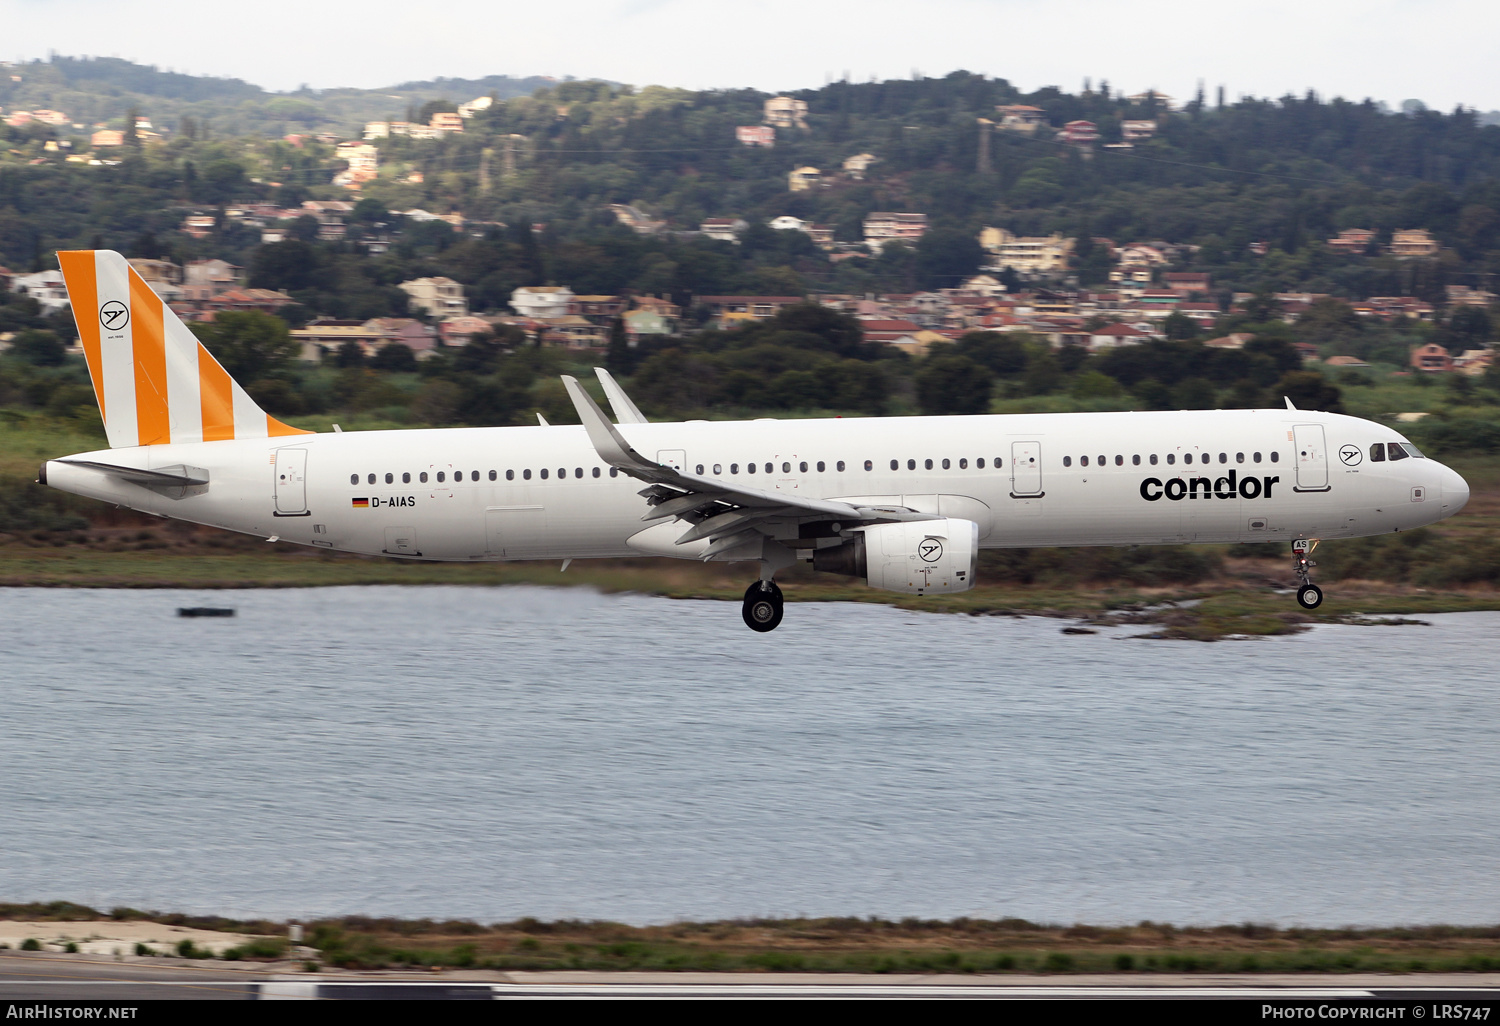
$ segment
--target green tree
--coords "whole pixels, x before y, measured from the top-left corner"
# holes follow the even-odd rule
[[[980,414],[988,411],[994,375],[988,368],[967,357],[953,352],[926,358],[914,377],[918,400],[923,413],[930,415],[961,414]]]
[[[632,353],[629,345],[623,317],[615,317],[611,325],[605,363],[606,368],[613,374],[628,375],[633,365]]]
[[[300,344],[290,336],[286,323],[275,316],[258,311],[229,311],[220,313],[212,323],[193,323],[190,327],[209,351],[232,377],[242,382],[271,377],[287,370],[300,351]]]
[[[916,270],[922,287],[930,290],[958,287],[962,282],[976,273],[984,258],[983,249],[973,234],[955,229],[935,228],[927,231],[916,244]]]

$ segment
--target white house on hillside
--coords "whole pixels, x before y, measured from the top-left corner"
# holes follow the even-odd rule
[[[571,289],[565,286],[535,286],[519,288],[513,291],[510,306],[519,315],[531,318],[550,318],[567,316],[575,297]]]

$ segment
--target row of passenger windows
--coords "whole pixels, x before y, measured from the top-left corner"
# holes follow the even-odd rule
[[[433,477],[436,483],[448,483],[448,471],[437,471]],[[452,471],[451,478],[453,483],[459,483],[465,480],[465,471]],[[375,485],[381,479],[375,472],[366,475],[366,484]],[[569,468],[557,468],[556,473],[557,479],[566,479],[569,475]],[[574,467],[571,476],[581,480],[585,475],[584,468]],[[401,483],[411,484],[414,476],[408,471],[400,475]],[[429,483],[429,472],[420,472],[416,475],[418,483]],[[470,471],[467,478],[473,482],[481,481],[481,471]],[[388,472],[383,475],[384,484],[395,484],[395,474]],[[529,469],[524,469],[520,473],[523,480],[532,480],[533,472]],[[541,479],[548,480],[552,472],[545,467],[538,472]],[[602,476],[601,467],[591,467],[591,476],[598,479]],[[497,471],[491,469],[487,474],[488,481],[497,481],[499,476]],[[505,470],[505,480],[515,480],[517,472],[513,470]],[[351,474],[350,485],[359,485],[360,474]],[[611,467],[607,473],[612,478],[618,476],[618,469]]]
[[[1213,460],[1213,453],[1204,453],[1199,458],[1199,463],[1210,464]],[[1242,464],[1246,462],[1246,453],[1237,451],[1234,455],[1234,462]],[[1176,453],[1166,453],[1165,464],[1172,465],[1176,463],[1177,459]],[[1195,458],[1193,453],[1184,453],[1182,459],[1184,464],[1193,464]],[[1109,459],[1106,455],[1098,455],[1095,462],[1099,466],[1106,466]],[[1258,464],[1262,462],[1262,453],[1257,451],[1251,454],[1251,462]],[[1229,462],[1229,454],[1221,451],[1218,455],[1218,463],[1225,464]],[[1130,457],[1132,466],[1142,465],[1143,457],[1137,454]],[[1123,466],[1126,458],[1122,455],[1115,455],[1112,460],[1116,466]],[[1086,455],[1079,457],[1079,466],[1084,467],[1090,466],[1090,457]],[[1151,454],[1146,458],[1150,465],[1156,465],[1160,462],[1157,454]],[[1073,460],[1072,456],[1063,456],[1063,467],[1072,467]],[[1275,463],[1279,462],[1279,453],[1272,451],[1269,455],[1270,462]]]
[[[771,474],[776,472],[776,464],[772,462],[761,464],[751,462],[746,464],[732,463],[728,465],[728,473],[735,476],[740,473],[755,474],[759,472]],[[925,469],[932,470],[939,464],[943,470],[953,469],[955,461],[948,459],[937,461],[927,459],[921,462]],[[810,470],[810,462],[801,461],[796,464],[797,472],[807,474]],[[793,463],[787,461],[780,464],[780,473],[793,474]],[[957,469],[968,469],[971,464],[969,458],[961,458],[956,461]],[[828,465],[824,460],[811,465],[819,473],[827,472]],[[711,470],[713,475],[722,476],[724,472],[724,464],[713,464]],[[847,463],[841,460],[834,463],[834,471],[842,473],[847,470]],[[982,469],[986,468],[986,458],[979,458],[973,461],[975,468]],[[908,459],[905,466],[909,470],[917,470],[918,460]],[[865,460],[862,467],[866,471],[874,471],[874,460]],[[889,464],[891,471],[898,471],[901,467],[901,461],[893,459]],[[697,464],[694,472],[701,477],[705,472],[705,464]],[[995,457],[994,466],[998,469],[1004,465],[1001,457]]]

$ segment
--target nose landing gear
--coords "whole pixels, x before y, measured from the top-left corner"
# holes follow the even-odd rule
[[[1299,539],[1293,541],[1294,570],[1300,582],[1297,592],[1297,602],[1305,609],[1312,610],[1318,608],[1323,600],[1322,590],[1310,581],[1311,568],[1318,565],[1308,557],[1318,544],[1318,539]]]
[[[773,631],[780,623],[783,616],[783,597],[781,591],[774,581],[768,579],[755,582],[747,588],[744,596],[742,614],[744,621],[752,630],[763,633]]]

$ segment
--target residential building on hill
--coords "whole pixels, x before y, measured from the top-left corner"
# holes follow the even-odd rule
[[[768,320],[785,308],[801,304],[806,301],[803,297],[795,296],[699,296],[695,302],[707,308],[711,318],[719,327],[729,327],[738,322]]]
[[[788,176],[788,189],[792,192],[808,191],[822,183],[822,173],[817,167],[805,166],[794,169]]]
[[[998,117],[996,127],[1002,130],[1032,134],[1041,126],[1046,124],[1045,110],[1027,105],[997,105],[996,109]]]
[[[463,316],[470,313],[462,284],[445,277],[439,276],[420,278],[399,283],[398,287],[409,296],[410,305],[424,311],[430,316],[439,320],[457,316]]]
[[[1152,138],[1156,134],[1158,126],[1155,120],[1123,120],[1121,124],[1122,139],[1127,142],[1135,142]]]
[[[1411,229],[1411,230],[1394,231],[1389,249],[1392,255],[1402,258],[1434,256],[1439,252],[1439,246],[1427,230]]]
[[[842,163],[842,168],[850,177],[856,180],[863,180],[870,166],[878,160],[874,155],[866,152],[847,157]]]
[[[805,101],[782,95],[767,99],[764,104],[764,121],[769,125],[780,128],[793,129],[807,129],[806,118],[808,111],[808,105]]]
[[[1056,273],[1066,269],[1068,260],[1074,248],[1075,240],[1056,233],[1047,237],[1019,237],[1002,228],[985,227],[980,233],[979,240],[988,257],[985,269],[997,271],[1007,269],[1026,274]]]
[[[922,238],[928,227],[928,216],[924,213],[876,211],[866,215],[863,224],[864,243],[877,253],[883,245],[892,240],[908,243],[914,243]]]
[[[1091,146],[1100,139],[1100,134],[1097,127],[1093,122],[1085,120],[1075,120],[1067,123],[1058,132],[1056,137],[1058,141],[1068,144],[1082,146]]]
[[[510,303],[511,307],[518,315],[541,320],[566,316],[575,297],[574,293],[567,286],[534,286],[519,288],[513,291]]]
[[[1327,245],[1333,249],[1354,255],[1364,254],[1377,235],[1374,231],[1356,228],[1340,230],[1337,237],[1326,240]]]
[[[700,225],[700,233],[712,239],[738,244],[740,236],[749,226],[747,222],[739,218],[707,218]]]
[[[770,126],[736,126],[736,138],[739,143],[748,146],[759,146],[769,148],[774,146],[775,138],[775,128]]]

